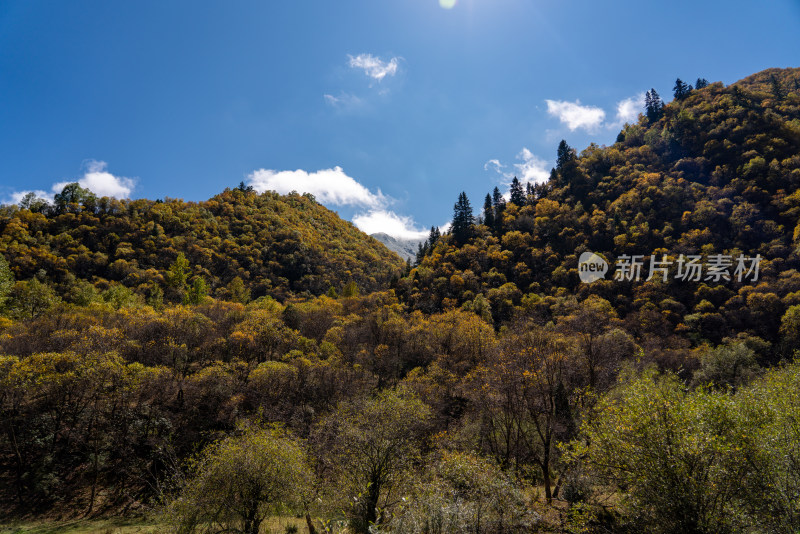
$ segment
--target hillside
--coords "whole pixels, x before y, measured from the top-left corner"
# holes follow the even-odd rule
[[[0,252],[6,257],[17,280],[25,280],[37,276],[51,285],[67,300],[77,301],[88,290],[86,281],[101,292],[119,284],[147,298],[164,291],[168,299],[190,286],[199,276],[213,296],[231,298],[231,291],[249,292],[252,298],[268,295],[281,300],[294,295],[327,293],[331,288],[338,292],[351,281],[362,291],[371,292],[386,286],[403,269],[403,262],[381,245],[307,195],[280,195],[269,192],[262,194],[239,190],[228,190],[204,202],[187,202],[175,199],[157,200],[119,200],[95,197],[87,190],[74,189],[59,196],[54,206],[30,205],[28,210],[6,205],[0,212]],[[188,261],[180,280],[175,278],[176,260],[181,252]],[[243,283],[228,287],[238,277]]]
[[[660,346],[671,338],[689,339],[694,343],[718,343],[726,336],[746,335],[758,339],[763,353],[776,357],[780,319],[789,307],[800,303],[800,258],[797,251],[800,230],[800,69],[769,69],[726,87],[717,82],[673,101],[651,117],[642,114],[637,124],[627,125],[612,146],[590,146],[578,154],[565,143],[559,146],[557,164],[548,183],[517,193],[516,202],[490,202],[461,244],[451,235],[442,237],[420,264],[398,284],[398,295],[413,307],[430,312],[454,307],[472,309],[487,302],[497,327],[523,309],[545,322],[558,319],[573,294],[580,302],[592,295],[606,299],[640,340],[657,339]],[[679,255],[700,255],[706,263],[712,255],[762,257],[757,280],[691,280],[676,278]],[[583,285],[578,276],[578,257],[587,250],[602,255],[611,265],[605,280]],[[645,257],[641,281],[612,281],[616,259],[624,255]],[[671,263],[666,283],[661,276],[647,282],[650,254],[661,258],[665,253]]]
[[[556,532],[722,532],[798,532],[800,381],[800,96],[794,88],[800,69],[768,70],[726,87],[719,83],[693,90],[625,127],[614,145],[576,152],[563,141],[549,182],[525,189],[515,182],[509,203],[492,194],[475,220],[462,193],[448,234],[432,231],[416,265],[400,279],[402,260],[306,196],[228,190],[206,202],[97,199],[74,187],[58,197],[54,206],[3,207],[0,267],[0,524],[21,518],[90,518],[151,512],[159,532],[259,532],[280,514],[303,523],[300,532]],[[761,256],[758,274],[709,276],[713,257]],[[582,281],[578,258],[590,251],[609,261],[609,272],[592,282]],[[642,277],[614,280],[615,263],[626,256],[643,256]],[[706,270],[698,280],[679,276],[680,257],[699,256]],[[665,271],[646,281],[651,254],[666,262]]]

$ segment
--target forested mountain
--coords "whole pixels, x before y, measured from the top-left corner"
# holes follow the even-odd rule
[[[800,69],[769,69],[726,87],[698,80],[698,90],[677,80],[674,100],[665,106],[655,91],[648,91],[648,108],[636,124],[626,125],[611,147],[590,146],[578,154],[563,141],[557,150],[557,164],[548,183],[524,189],[515,181],[509,201],[489,194],[475,224],[470,219],[461,236],[446,235],[430,246],[423,260],[397,286],[398,295],[413,308],[427,311],[488,306],[497,327],[512,317],[520,307],[546,321],[557,319],[571,301],[582,301],[593,295],[609,301],[614,311],[642,340],[657,339],[657,346],[678,338],[718,343],[727,336],[751,336],[769,344],[778,342],[780,319],[789,307],[800,303],[799,249],[800,236]],[[704,263],[718,255],[731,263],[728,279],[683,280],[678,269],[680,256],[700,255]],[[583,285],[578,277],[578,259],[586,251],[598,253],[611,264],[606,279]],[[624,256],[644,256],[641,280],[613,280],[615,262]],[[738,257],[750,258],[761,257],[758,279],[734,277]],[[669,274],[647,281],[651,254],[667,263]],[[779,347],[761,345],[774,358]]]
[[[675,99],[666,105],[654,89],[647,92],[647,107],[637,123],[625,127],[612,147],[590,146],[579,154],[562,141],[549,182],[526,189],[515,179],[508,202],[498,190],[489,193],[477,220],[466,194],[458,195],[450,232],[431,231],[412,267],[305,195],[255,194],[242,185],[203,203],[100,200],[70,185],[49,208],[28,198],[21,207],[3,207],[0,267],[0,519],[40,514],[75,516],[151,513],[162,532],[264,532],[270,514],[301,518],[304,533],[669,533],[797,532],[800,527],[800,429],[800,364],[796,361],[800,339],[800,69],[770,69],[732,85],[675,82]],[[582,282],[578,258],[591,251],[610,263],[605,279]],[[614,279],[617,261],[643,256],[641,278]],[[736,272],[737,257],[760,258],[758,274]],[[695,281],[681,257],[699,256],[704,269]],[[650,255],[662,263],[649,281]]]
[[[333,289],[336,293],[352,282],[365,293],[385,287],[392,278],[399,275],[405,264],[387,249],[315,201],[310,195],[264,193],[259,195],[246,187],[228,190],[204,202],[187,202],[175,199],[156,200],[119,200],[99,197],[73,183],[57,196],[52,207],[30,198],[16,206],[4,206],[0,212],[0,251],[7,259],[18,282],[34,278],[51,285],[66,301],[84,302],[96,292],[128,289],[154,302],[165,292],[167,300],[181,300],[194,285],[216,297],[241,299],[244,290],[253,298],[268,295],[281,300],[294,295],[319,295]]]

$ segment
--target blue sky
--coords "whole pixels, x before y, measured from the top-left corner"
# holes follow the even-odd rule
[[[205,199],[244,180],[260,189],[311,191],[324,204],[369,232],[384,230],[403,237],[449,221],[458,192],[466,191],[477,213],[485,194],[516,175],[531,180],[542,180],[554,163],[557,144],[562,138],[580,151],[590,143],[612,144],[622,122],[636,117],[642,93],[653,86],[668,101],[676,76],[692,84],[698,76],[728,84],[764,68],[798,66],[800,43],[800,3],[796,0],[672,2],[525,0],[454,0],[220,1],[57,2],[2,0],[0,4],[0,202],[12,202],[27,190],[49,195],[63,183],[78,181],[99,193],[123,197]]]

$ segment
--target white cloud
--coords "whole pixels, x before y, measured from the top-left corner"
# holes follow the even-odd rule
[[[561,122],[565,123],[571,131],[581,128],[591,132],[595,130],[603,123],[606,114],[604,110],[598,107],[581,105],[579,99],[574,102],[549,100],[546,100],[548,113],[558,118]]]
[[[403,216],[388,210],[376,209],[353,217],[352,221],[359,229],[368,234],[385,233],[395,238],[421,240],[427,238],[429,231],[418,229],[411,217]]]
[[[369,54],[360,54],[357,56],[348,55],[349,61],[348,63],[351,68],[363,69],[366,75],[379,82],[383,80],[386,76],[393,76],[397,73],[398,67],[398,57],[393,57],[387,62]]]
[[[484,164],[484,170],[488,170],[492,169],[501,174],[503,174],[502,168],[503,170],[506,166],[501,163],[498,159],[491,159]]]
[[[331,107],[342,110],[353,110],[361,107],[364,103],[363,99],[353,94],[341,92],[338,97],[327,93],[323,95],[325,102]]]
[[[358,228],[368,234],[372,234],[381,232],[400,239],[425,239],[429,231],[418,228],[411,217],[400,215],[386,208],[394,201],[379,191],[373,192],[345,173],[341,167],[310,172],[300,169],[293,171],[280,171],[260,169],[248,175],[248,183],[260,192],[271,190],[284,194],[294,191],[301,193],[310,193],[322,204],[340,206],[353,206],[363,211],[353,216],[352,221]]]
[[[89,160],[84,163],[85,171],[82,177],[76,180],[61,181],[53,184],[49,193],[41,190],[32,191],[28,190],[11,193],[7,199],[8,203],[18,204],[26,194],[32,192],[39,198],[52,203],[54,195],[60,193],[66,185],[77,182],[82,187],[88,189],[99,197],[129,198],[135,187],[136,180],[131,178],[116,176],[107,171],[107,163],[103,161]]]
[[[52,195],[51,195],[44,191],[40,190],[26,190],[24,191],[14,192],[9,195],[6,200],[1,203],[6,204],[14,204],[18,205],[27,194],[32,193],[36,196],[35,197],[45,201],[51,203],[53,199]]]
[[[371,208],[381,208],[386,206],[390,200],[379,191],[374,193],[349,176],[345,174],[342,168],[337,166],[332,169],[327,169],[311,172],[299,169],[294,171],[279,171],[264,169],[256,170],[248,176],[248,182],[259,192],[271,190],[284,194],[294,191],[302,193],[311,193],[321,204],[331,204],[339,206],[350,205]]]
[[[619,127],[626,123],[635,122],[645,105],[645,96],[643,92],[633,97],[630,97],[618,102],[617,107],[616,121],[608,126],[610,127]]]
[[[135,180],[130,178],[115,176],[107,171],[107,163],[103,161],[89,160],[86,164],[86,171],[83,177],[76,181],[80,186],[89,190],[99,197],[129,198],[135,186]],[[52,187],[53,194],[59,194],[65,186],[75,181],[56,182]]]
[[[511,180],[516,176],[523,184],[530,182],[534,184],[548,182],[550,175],[549,165],[547,161],[536,156],[528,149],[524,147],[517,155],[516,157],[519,162],[513,164],[514,171],[506,171],[507,165],[503,164],[497,159],[491,159],[484,164],[484,170],[493,170],[504,177],[506,186],[510,185]]]
[[[518,172],[520,181],[524,183],[529,182],[534,184],[547,182],[550,176],[550,172],[547,161],[537,157],[527,148],[523,148],[517,156],[523,162],[514,164]]]

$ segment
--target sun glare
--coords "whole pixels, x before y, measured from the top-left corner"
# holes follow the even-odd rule
[[[457,0],[439,0],[440,6],[445,9],[452,9],[455,5],[457,2]]]

